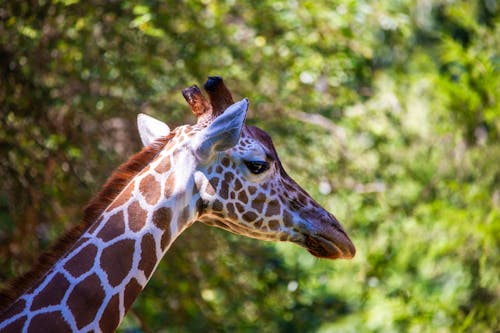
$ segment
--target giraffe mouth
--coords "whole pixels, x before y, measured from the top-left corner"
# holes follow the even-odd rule
[[[356,251],[354,246],[347,235],[343,232],[339,232],[334,235],[314,234],[304,234],[303,245],[312,255],[320,258],[333,259],[350,259],[354,256]]]

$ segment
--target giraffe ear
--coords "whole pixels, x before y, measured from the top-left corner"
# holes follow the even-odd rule
[[[168,125],[150,116],[140,113],[137,117],[137,122],[139,134],[142,142],[144,146],[147,146],[157,139],[164,136],[168,135],[170,132]]]
[[[239,140],[243,126],[245,122],[246,114],[248,107],[248,100],[246,98],[230,106],[220,115],[216,118],[197,136],[193,145],[194,150],[198,158],[205,160],[209,159],[214,152],[223,151],[231,148],[236,145]]]

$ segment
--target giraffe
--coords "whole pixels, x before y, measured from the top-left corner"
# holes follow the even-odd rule
[[[90,331],[113,332],[150,278],[159,262],[178,235],[197,221],[249,237],[273,241],[291,241],[305,248],[316,257],[333,259],[354,257],[355,248],[341,225],[334,216],[324,209],[286,174],[269,135],[259,128],[245,125],[248,102],[247,98],[236,102],[220,77],[209,77],[204,87],[209,97],[208,101],[196,85],[183,90],[183,95],[197,118],[196,124],[180,126],[172,130],[164,123],[144,114],[138,115],[138,129],[144,148],[116,170],[97,195],[85,209],[83,221],[61,239],[50,253],[42,256],[35,270],[14,282],[11,287],[0,294],[0,332],[86,332]]]

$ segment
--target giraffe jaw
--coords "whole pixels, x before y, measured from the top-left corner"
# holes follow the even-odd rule
[[[304,246],[313,256],[320,258],[333,259],[350,259],[354,257],[356,251],[353,244],[344,232],[338,232],[333,235],[317,234],[308,234],[304,235],[303,244],[300,245]]]
[[[354,257],[356,250],[354,245],[338,222],[334,219],[336,223],[322,223],[320,228],[315,227],[310,223],[299,223],[295,229],[296,238],[294,237],[289,240],[307,249],[314,257],[329,259],[350,259]],[[336,224],[340,225],[337,228]]]

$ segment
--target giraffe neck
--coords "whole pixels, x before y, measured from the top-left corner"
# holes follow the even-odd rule
[[[0,316],[0,331],[23,331],[28,332],[34,329],[52,331],[96,331],[111,332],[115,330],[138,295],[146,285],[158,263],[178,235],[195,221],[200,202],[193,179],[188,172],[190,161],[181,161],[182,168],[178,172],[171,167],[171,156],[162,153],[159,157],[134,178],[67,252],[54,265],[48,272]]]

